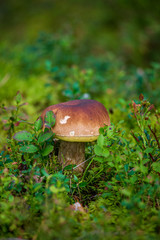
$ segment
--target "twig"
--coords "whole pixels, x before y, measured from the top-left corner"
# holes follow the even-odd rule
[[[95,156],[97,155],[93,155],[93,156],[89,158],[81,163],[75,166],[73,169],[75,169],[84,163],[91,159]]]
[[[159,141],[154,131],[152,130],[150,125],[148,125],[148,127],[155,138],[156,141],[159,149],[160,149],[160,146]]]

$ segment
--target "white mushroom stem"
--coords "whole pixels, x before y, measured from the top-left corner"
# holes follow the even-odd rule
[[[70,164],[81,165],[75,169],[77,170],[75,171],[81,172],[83,171],[85,162],[84,164],[79,164],[85,161],[85,142],[72,142],[62,141],[61,139],[59,150],[58,156],[58,160],[62,163],[63,167],[63,168]]]

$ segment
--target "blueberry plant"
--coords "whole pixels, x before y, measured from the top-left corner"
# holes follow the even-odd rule
[[[143,99],[143,95],[140,95],[140,102],[137,104],[133,101],[130,107],[132,112],[131,115],[135,120],[137,127],[136,131],[132,129],[130,133],[135,142],[125,138],[125,132],[117,126],[112,125],[111,127],[107,127],[100,129],[100,135],[94,149],[96,156],[94,159],[106,169],[107,173],[105,185],[105,190],[102,195],[104,198],[113,197],[117,202],[120,198],[120,203],[124,206],[130,209],[137,207],[141,209],[145,209],[149,206],[159,206],[159,191],[160,161],[159,134],[159,114],[155,107],[146,100]],[[152,110],[154,113],[150,114]]]

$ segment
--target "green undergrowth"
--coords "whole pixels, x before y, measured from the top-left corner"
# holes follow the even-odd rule
[[[1,130],[0,139],[0,237],[17,237],[25,239],[44,239],[48,240],[53,239],[96,239],[159,239],[160,211],[159,207],[160,155],[160,113],[159,106],[160,100],[159,95],[160,63],[152,62],[145,68],[128,65],[123,59],[110,52],[98,54],[88,51],[85,45],[80,43],[73,34],[49,34],[43,33],[35,40],[18,43],[14,45],[6,42],[0,45],[0,126]],[[39,116],[44,109],[50,105],[75,99],[94,99],[103,103],[109,113],[112,125],[99,129],[100,134],[97,141],[86,145],[86,167],[82,175],[73,170],[74,165],[69,165],[64,168],[57,160],[59,143],[50,128],[54,128],[55,120],[52,112],[47,112],[45,118],[46,128],[42,130],[42,120]],[[73,211],[75,202],[81,203],[81,211]]]
[[[15,105],[9,108],[2,106],[3,131],[7,133],[7,141],[4,145],[0,154],[0,237],[19,237],[27,239],[131,239],[159,239],[159,225],[160,221],[159,200],[160,194],[159,190],[160,172],[160,145],[159,134],[160,130],[159,119],[160,114],[156,107],[144,98],[142,93],[136,101],[131,101],[128,109],[126,109],[131,128],[128,132],[123,120],[100,129],[100,134],[96,143],[86,145],[86,168],[82,175],[73,170],[73,166],[69,165],[63,168],[57,159],[58,141],[54,139],[54,134],[50,129],[54,127],[55,121],[54,116],[52,112],[47,112],[44,119],[46,128],[42,130],[43,123],[41,117],[32,123],[24,118],[24,108],[28,108],[23,103],[22,95],[18,93],[15,98]],[[76,201],[81,204],[81,211],[73,211],[73,205]]]

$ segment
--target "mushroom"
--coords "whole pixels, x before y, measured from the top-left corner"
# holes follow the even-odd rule
[[[97,101],[93,100],[80,99],[82,100],[75,100],[62,103],[54,105],[48,107],[43,111],[41,116],[43,120],[47,111],[52,111],[55,115],[56,121],[55,126],[51,129],[55,133],[55,137],[61,140],[60,145],[58,156],[58,160],[62,163],[64,167],[70,164],[75,164],[79,166],[75,169],[82,173],[84,168],[85,154],[85,142],[90,142],[94,141],[98,138],[99,134],[99,128],[106,125],[110,125],[110,119],[107,111],[105,107]],[[45,124],[44,122],[43,128],[45,128]]]

